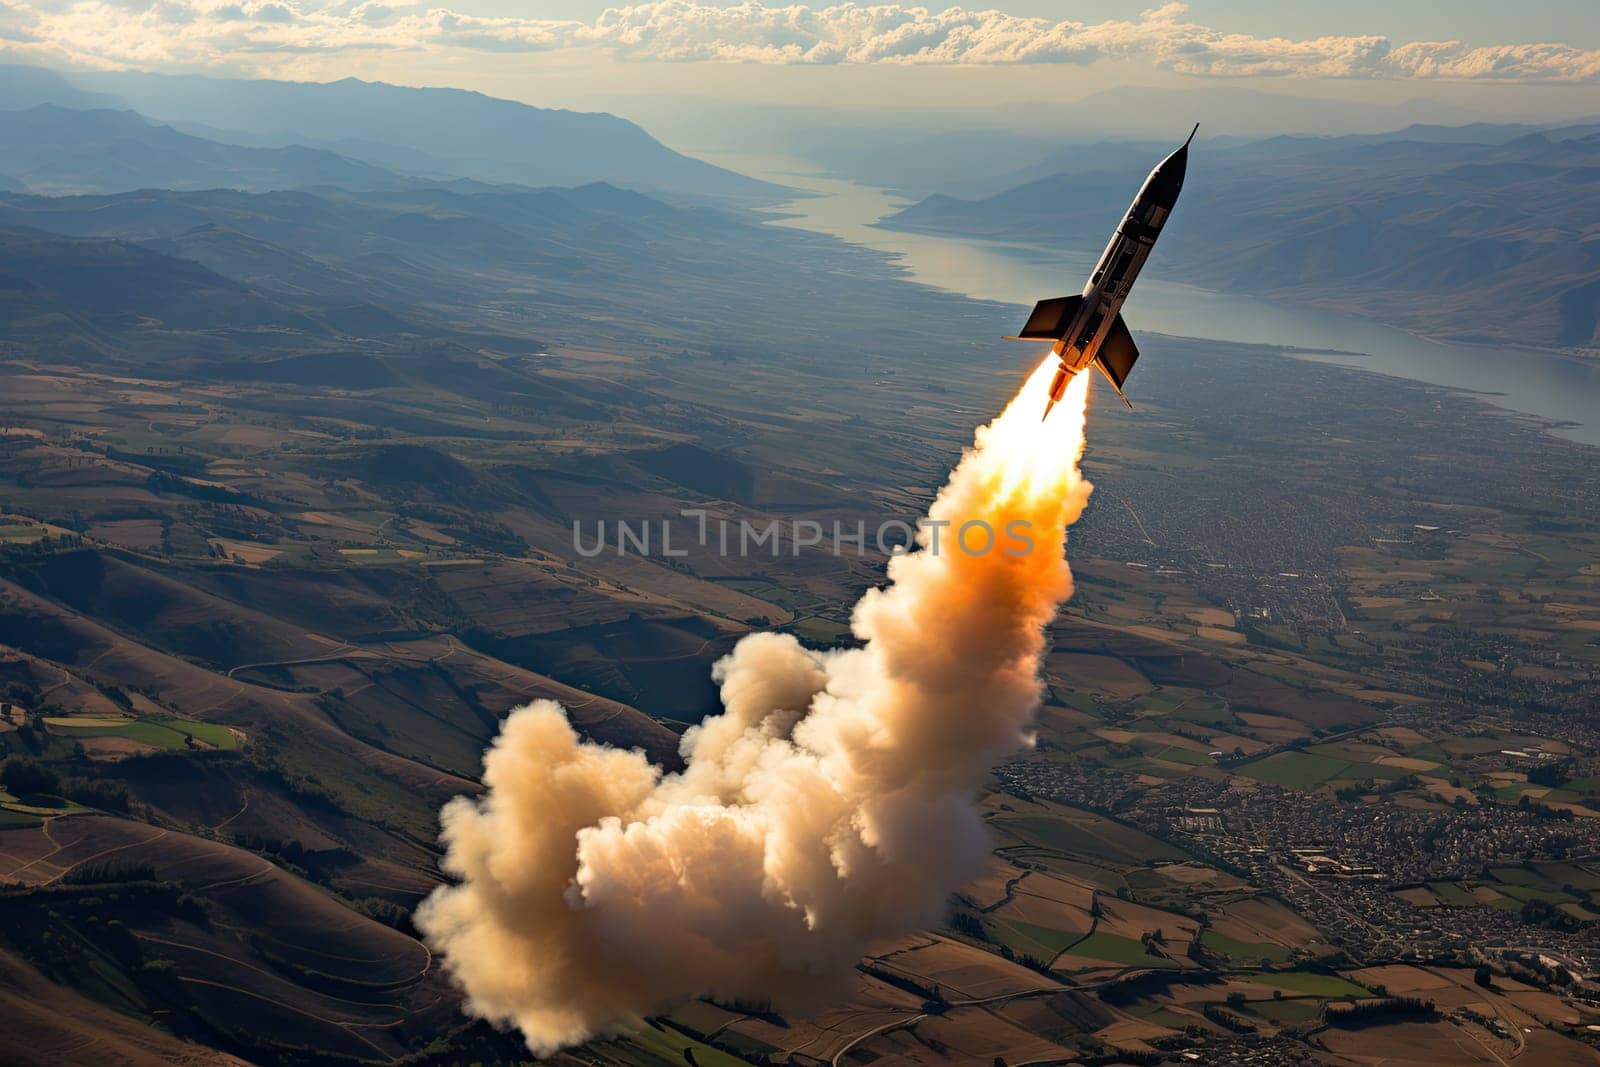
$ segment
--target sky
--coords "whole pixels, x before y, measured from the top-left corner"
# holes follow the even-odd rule
[[[125,69],[327,80],[350,76],[413,85],[453,85],[545,105],[581,107],[665,94],[846,109],[885,107],[969,108],[1035,101],[1072,102],[1124,85],[1171,87],[1233,86],[1387,106],[1410,100],[1434,101],[1482,117],[1531,118],[1600,115],[1600,4],[1592,0],[1329,0],[1193,0],[1189,3],[1113,3],[1108,0],[998,0],[965,9],[929,2],[654,0],[612,7],[597,0],[434,0],[419,5],[392,0],[0,0],[0,61],[80,69]]]

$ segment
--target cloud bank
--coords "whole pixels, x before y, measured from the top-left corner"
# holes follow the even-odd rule
[[[1558,43],[1472,46],[1456,41],[1394,42],[1382,35],[1333,36],[1299,40],[1228,32],[1189,21],[1186,4],[1170,3],[1130,18],[1093,23],[1011,15],[1002,11],[846,2],[818,8],[797,4],[771,6],[752,0],[726,7],[694,0],[660,0],[609,9],[592,22],[514,17],[481,17],[418,4],[309,0],[0,0],[0,54],[99,66],[265,69],[304,55],[476,51],[540,53],[579,49],[600,50],[621,60],[737,62],[786,65],[879,64],[961,65],[1084,64],[1103,59],[1131,59],[1183,74],[1220,77],[1271,76],[1350,78],[1600,82],[1600,52]]]

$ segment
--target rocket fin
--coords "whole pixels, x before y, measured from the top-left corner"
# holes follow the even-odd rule
[[[1112,377],[1105,364],[1096,359],[1094,364],[1111,385],[1114,390],[1123,401],[1126,406],[1132,411],[1133,405],[1115,379]]]
[[[1047,341],[1057,341],[1064,335],[1082,303],[1082,296],[1075,295],[1038,301],[1019,335],[1008,335],[1005,339]]]
[[[1106,376],[1120,392],[1140,353],[1122,317],[1119,312],[1110,328],[1097,354],[1096,361]]]
[[[1108,332],[1094,360],[1096,366],[1106,378],[1130,410],[1133,406],[1123,391],[1123,386],[1140,354],[1124,321],[1119,313]]]

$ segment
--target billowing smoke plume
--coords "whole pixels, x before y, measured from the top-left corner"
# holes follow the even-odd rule
[[[665,776],[641,755],[580,741],[557,704],[542,700],[513,712],[485,760],[486,796],[452,801],[443,811],[444,866],[460,883],[439,890],[418,910],[417,921],[480,1017],[516,1025],[537,1054],[618,1030],[696,994],[804,1008],[847,990],[851,969],[869,945],[937,922],[953,889],[980,872],[990,845],[974,802],[993,763],[1029,743],[1045,626],[1072,589],[1063,540],[1090,493],[1076,466],[1082,451],[1088,375],[1079,375],[1048,422],[1040,423],[1049,360],[996,421],[981,430],[931,508],[921,550],[890,561],[887,587],[868,592],[853,612],[860,649],[816,653],[785,634],[750,635],[714,668],[725,711],[684,734],[685,771]],[[985,553],[985,527],[996,535]]]

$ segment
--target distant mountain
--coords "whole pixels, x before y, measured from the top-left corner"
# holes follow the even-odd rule
[[[0,110],[23,110],[43,104],[48,104],[77,109],[126,109],[128,104],[116,95],[86,90],[77,86],[63,73],[43,68],[0,64]]]
[[[712,197],[771,198],[783,189],[674,152],[636,125],[610,114],[547,109],[457,89],[404,87],[349,78],[331,84],[173,76],[128,72],[63,73],[69,91],[110,94],[141,113],[177,124],[199,124],[220,131],[238,131],[265,145],[338,144],[352,155],[387,166],[411,169],[424,159],[438,162],[441,173],[530,186],[571,186],[597,181],[653,192]]]
[[[1600,347],[1600,246],[1591,238],[1600,190],[1600,124],[1529,133],[1513,128],[1480,142],[1460,142],[1436,134],[1416,140],[1384,137],[1278,138],[1230,148],[1201,143],[1192,154],[1185,191],[1152,268],[1204,287],[1255,291],[1355,310],[1437,336],[1542,346]],[[892,227],[1097,250],[1157,155],[1113,171],[1053,175],[975,201],[934,195],[900,212],[884,223]]]
[[[255,148],[224,144],[186,134],[153,122],[132,111],[77,110],[44,103],[22,111],[0,111],[0,141],[5,144],[5,168],[29,190],[42,193],[109,193],[145,188],[197,189],[224,188],[259,190],[328,186],[356,189],[395,189],[417,183],[383,169],[323,150],[304,147]]]
[[[937,193],[976,199],[1059,173],[1115,170],[1134,164],[1186,135],[1189,121],[1200,122],[1202,135],[1234,146],[1259,141],[1266,135],[1324,143],[1330,134],[1350,144],[1395,140],[1497,143],[1556,125],[1475,123],[1443,126],[1445,120],[1470,117],[1471,113],[1422,101],[1376,108],[1226,87],[1184,91],[1123,86],[1068,105],[1053,102],[983,110],[885,109],[847,113],[676,98],[681,117],[666,113],[666,102],[618,98],[631,114],[643,114],[653,128],[679,132],[691,144],[716,144],[724,150],[804,159],[833,175],[921,197]]]
[[[1197,120],[1208,134],[1256,139],[1279,133],[1372,133],[1420,123],[1455,125],[1494,118],[1490,113],[1417,97],[1388,104],[1249,89],[1237,85],[1192,83],[1181,87],[1116,86],[1075,100],[1054,96],[1033,100],[976,98],[967,104],[889,105],[823,108],[800,99],[780,104],[685,93],[597,93],[589,98],[607,109],[640,122],[658,135],[694,149],[759,156],[810,156],[810,149],[843,146],[855,135],[878,131],[904,142],[971,132],[987,137],[1000,132],[1018,139],[1060,144],[1066,140],[1165,139]],[[822,135],[838,135],[838,145],[830,145]],[[1027,157],[1014,157],[1013,167],[1031,162]],[[997,161],[974,159],[971,163],[984,167]],[[1548,100],[1546,106],[1573,106]]]

